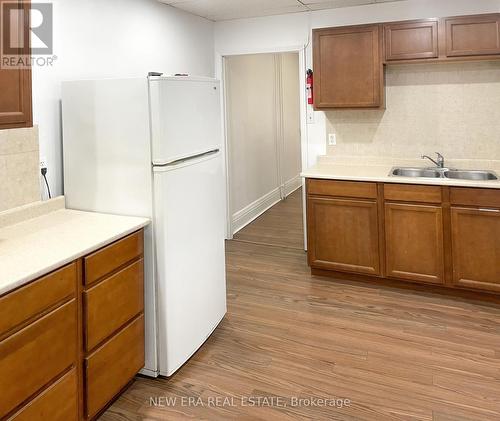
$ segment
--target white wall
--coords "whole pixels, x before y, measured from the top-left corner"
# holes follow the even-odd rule
[[[301,169],[300,136],[299,83],[298,53],[286,54],[267,54],[241,55],[226,57],[225,63],[225,79],[227,120],[226,124],[227,134],[229,186],[229,214],[231,218],[230,234],[234,234],[280,200],[298,188],[302,184],[299,176]]]
[[[275,69],[275,55],[268,54],[228,57],[225,62],[227,110],[228,118],[227,125],[229,160],[230,204],[233,218],[250,205],[279,188],[277,144],[277,118],[278,112],[275,99],[277,93]]]
[[[305,69],[312,67],[312,49],[310,43],[311,29],[313,28],[422,18],[496,12],[500,11],[500,0],[408,0],[397,2],[391,2],[303,13],[219,22],[215,23],[215,46],[216,56],[243,53],[252,53],[277,50],[295,49],[298,45],[306,47],[306,57],[303,78],[305,78]],[[312,165],[316,160],[317,156],[326,153],[326,129],[324,112],[314,112],[314,124],[307,124],[307,164]],[[220,67],[216,70],[220,74]]]
[[[187,73],[206,76],[214,76],[213,22],[185,13],[154,0],[53,0],[54,8],[54,52],[58,58],[53,67],[33,67],[34,123],[39,125],[40,139],[40,155],[47,158],[49,169],[49,180],[54,194],[62,194],[62,163],[60,97],[61,81],[73,79],[146,76],[149,71],[158,71],[168,73]]]

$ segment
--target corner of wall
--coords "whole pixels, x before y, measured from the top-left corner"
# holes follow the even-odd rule
[[[9,209],[20,206],[40,200],[39,167],[39,157],[38,126],[30,128],[0,130],[0,168],[4,169],[0,186],[0,211]]]

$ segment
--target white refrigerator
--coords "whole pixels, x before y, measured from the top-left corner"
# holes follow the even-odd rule
[[[191,357],[216,328],[226,313],[225,259],[224,252],[225,194],[221,148],[220,84],[217,80],[207,78],[154,76],[146,78],[67,81],[62,85],[64,188],[68,208],[151,218],[154,223],[145,232],[145,293],[146,363],[142,373],[150,376],[171,375]]]

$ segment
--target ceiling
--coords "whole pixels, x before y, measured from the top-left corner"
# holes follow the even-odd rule
[[[183,10],[196,15],[215,21],[273,15],[329,9],[395,1],[402,1],[400,0],[158,0],[161,2]]]

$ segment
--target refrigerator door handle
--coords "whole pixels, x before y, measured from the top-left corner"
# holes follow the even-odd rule
[[[197,159],[218,153],[221,150],[217,148],[209,151],[193,155],[183,158],[160,164],[154,164],[153,167],[160,167],[162,168],[174,166],[193,160]]]

